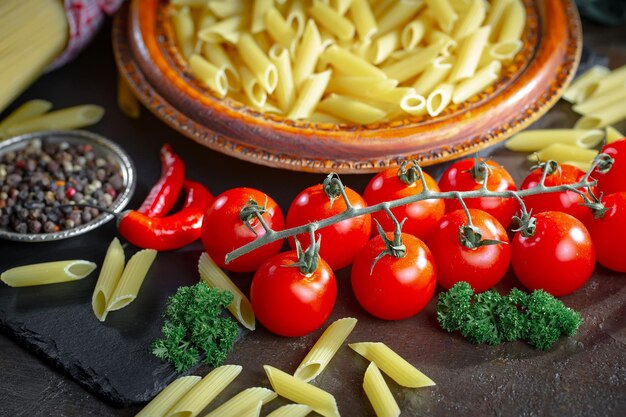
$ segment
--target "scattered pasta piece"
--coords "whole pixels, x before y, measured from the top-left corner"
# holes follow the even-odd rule
[[[122,76],[118,74],[117,89],[117,104],[122,113],[131,118],[137,119],[140,115],[140,105],[138,100],[132,92],[128,84],[123,78]]]
[[[118,310],[126,306],[136,299],[140,288],[149,270],[157,255],[157,251],[150,249],[145,249],[138,252],[130,258],[115,288],[110,296],[110,300],[107,301],[107,312]]]
[[[123,272],[124,268],[125,260],[124,252],[122,246],[117,238],[114,238],[109,246],[104,259],[98,280],[96,284],[92,298],[92,308],[96,316],[100,321],[104,321],[108,313],[107,306]]]
[[[593,160],[598,153],[598,151],[590,149],[585,149],[574,146],[558,143],[554,143],[528,156],[528,160],[532,162],[553,160],[559,163],[563,163],[567,161],[589,162],[589,161]]]
[[[59,283],[79,280],[89,275],[96,267],[95,263],[83,260],[66,260],[34,264],[17,267],[7,270],[0,275],[0,280],[12,287],[19,287],[43,285]]]
[[[588,70],[571,83],[571,84],[565,91],[562,97],[565,100],[571,103],[580,103],[590,95],[590,88],[593,83],[609,74],[611,72],[608,68],[601,66],[594,66]]]
[[[371,362],[364,375],[363,386],[365,392],[370,401],[375,412],[378,417],[396,417],[400,415],[400,409],[375,362]]]
[[[335,321],[326,329],[295,371],[294,376],[308,382],[314,379],[323,371],[350,334],[356,325],[357,320],[353,318],[344,318]]]
[[[606,129],[606,141],[607,143],[611,143],[617,140],[619,140],[625,137],[626,136],[612,126],[608,126],[604,129]]]
[[[198,376],[185,376],[175,380],[164,389],[137,414],[136,417],[162,417],[191,389],[202,379]]]
[[[2,131],[3,136],[13,136],[40,130],[75,129],[95,124],[102,119],[105,111],[103,107],[95,105],[81,105],[54,111],[13,123]]]
[[[327,392],[271,366],[265,365],[264,368],[266,373],[273,388],[277,394],[294,402],[310,406],[312,410],[326,417],[339,417],[339,413],[334,396]]]
[[[206,253],[202,253],[199,260],[198,268],[201,279],[211,287],[224,291],[228,291],[233,294],[233,300],[228,308],[234,317],[245,327],[250,330],[255,330],[255,316],[251,305],[247,297],[241,291],[219,267],[215,263]]]
[[[505,145],[507,149],[514,151],[525,152],[534,152],[546,147],[554,143],[559,143],[578,146],[584,148],[591,148],[597,146],[602,140],[604,136],[604,131],[597,129],[539,129],[535,130],[526,130],[517,134],[507,141]]]
[[[52,107],[52,103],[44,100],[35,99],[24,103],[7,116],[5,119],[0,122],[0,136],[3,136],[1,132],[5,129],[15,124],[47,113]]]
[[[382,342],[363,342],[361,343],[355,343],[348,345],[356,352],[370,361],[376,363],[377,367],[392,378],[400,385],[412,388],[417,388],[436,385],[433,381],[417,369]]]
[[[310,406],[302,404],[288,404],[278,408],[267,415],[266,417],[303,417],[309,414],[313,410]]]
[[[266,404],[276,398],[277,394],[273,391],[266,388],[258,387],[252,387],[244,390],[237,394],[205,416],[206,417],[239,417],[250,409],[257,407],[259,402]]]

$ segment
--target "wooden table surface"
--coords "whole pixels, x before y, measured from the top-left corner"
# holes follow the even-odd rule
[[[458,379],[450,378],[448,390],[439,382],[438,389],[420,396],[415,409],[427,414],[444,415],[625,415],[626,411],[626,375],[624,360],[626,353],[626,323],[624,319],[624,307],[626,298],[625,277],[599,268],[590,282],[595,286],[602,285],[603,280],[610,280],[617,289],[609,305],[596,309],[586,326],[607,325],[611,330],[604,330],[611,342],[578,341],[582,360],[572,359],[572,370],[551,368],[550,353],[533,352],[526,365],[546,380],[518,379],[529,384],[512,386],[507,381],[520,375],[509,375],[504,368],[480,368],[481,364],[468,365],[459,374]],[[104,120],[92,130],[116,140],[129,151],[140,169],[139,182],[134,202],[138,202],[159,174],[158,159],[147,156],[146,147],[153,153],[166,140],[186,154],[192,171],[199,175],[205,172],[213,176],[205,181],[217,193],[234,186],[249,185],[263,189],[277,198],[284,207],[299,190],[320,181],[320,176],[282,171],[259,167],[223,156],[192,143],[167,127],[145,109],[139,121],[127,119],[118,110],[115,103],[115,67],[110,46],[110,25],[107,25],[97,39],[76,61],[61,69],[43,77],[15,102],[20,103],[32,98],[43,98],[51,101],[59,108],[82,103],[101,104],[108,110]],[[14,340],[0,333],[0,416],[133,416],[141,407],[115,408],[105,403],[19,346]],[[598,53],[609,56],[611,68],[626,64],[626,27],[610,28],[584,23],[585,45]],[[574,119],[566,104],[560,103],[536,125],[550,127],[569,127]],[[494,152],[494,158],[512,169],[518,182],[523,176],[524,168],[523,157],[500,149]],[[348,176],[344,181],[361,191],[371,176]],[[422,321],[434,327],[433,300]],[[2,253],[12,243],[0,241],[0,271],[7,263]],[[344,407],[340,406],[345,415],[361,415],[359,408]],[[257,343],[256,348],[245,347],[245,355],[259,349],[259,355],[263,357],[263,345]],[[378,331],[383,332],[381,324],[369,318],[365,321]],[[450,395],[457,397],[454,406],[438,406],[443,401],[449,401]],[[446,336],[457,345],[469,345],[456,336]],[[506,407],[486,406],[489,402],[507,404]],[[428,362],[431,353],[424,352],[423,362]],[[205,168],[203,160],[211,161],[211,167]],[[495,348],[471,346],[471,350]],[[451,362],[461,360],[451,353]],[[229,171],[229,176],[221,176],[220,171]],[[413,401],[402,396],[403,403]],[[602,379],[593,378],[597,371]],[[595,289],[587,288],[580,295]],[[541,367],[550,368],[542,374]],[[488,392],[489,385],[497,387]],[[466,354],[457,350],[457,356]],[[296,340],[288,346],[298,345]],[[445,345],[436,348],[445,350]]]

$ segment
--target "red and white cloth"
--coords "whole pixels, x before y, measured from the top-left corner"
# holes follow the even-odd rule
[[[124,0],[64,0],[64,6],[69,26],[69,36],[68,43],[65,50],[50,66],[49,70],[55,69],[65,64],[75,58],[79,53],[91,40],[95,35],[103,22],[105,15],[112,15],[121,5]]]

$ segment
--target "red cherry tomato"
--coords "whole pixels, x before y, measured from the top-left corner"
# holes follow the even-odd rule
[[[529,196],[523,198],[526,208],[534,214],[549,211],[556,211],[563,212],[575,217],[580,220],[584,219],[590,209],[580,204],[585,202],[582,196],[572,191],[564,191],[566,192],[544,194]],[[580,181],[586,173],[573,165],[563,164],[552,173],[547,175],[545,182],[545,186],[557,186],[567,184],[572,184]],[[529,173],[524,180],[520,189],[523,190],[534,188],[538,186],[542,177],[543,168],[537,168]]]
[[[351,277],[352,288],[357,299],[363,308],[376,317],[387,320],[398,320],[410,317],[418,313],[426,306],[433,296],[436,285],[436,271],[433,258],[427,246],[420,240],[412,235],[402,233],[402,240],[407,249],[404,257],[398,258],[391,255],[386,255],[379,259],[371,273],[372,264],[377,256],[387,247],[380,236],[374,238],[359,252],[352,266]],[[393,233],[387,233],[388,239],[393,239]]]
[[[413,235],[421,239],[427,239],[445,212],[445,201],[436,199],[429,199],[393,208],[392,213],[399,220],[407,219],[403,227],[403,232]],[[383,202],[419,194],[423,189],[420,179],[411,184],[407,184],[398,178],[398,170],[393,168],[381,172],[374,176],[365,189],[363,196],[368,205],[373,205]],[[385,231],[394,231],[394,224],[383,210],[372,214],[373,218],[379,222]],[[439,186],[428,173],[423,173],[428,188],[432,191],[439,192]],[[372,232],[377,234],[377,229],[373,227]]]
[[[597,262],[609,269],[620,272],[626,272],[626,192],[619,192],[604,196],[601,201],[607,210],[601,218],[596,218],[590,213],[584,223],[590,234],[596,249]]]
[[[597,180],[597,190],[605,194],[609,194],[622,191],[626,191],[626,137],[606,145],[601,149],[600,153],[606,153],[615,160],[610,170],[604,174],[597,171],[593,173],[593,178]]]
[[[257,218],[251,216],[249,222],[254,232],[247,226],[240,216],[240,211],[250,200],[254,200],[260,207],[266,204],[266,212],[261,216],[272,230],[284,230],[284,216],[275,201],[259,190],[248,188],[235,188],[220,194],[209,208],[204,216],[202,227],[202,240],[205,250],[209,255],[221,268],[235,272],[253,272],[266,260],[280,251],[283,241],[278,241],[265,245],[226,264],[225,255],[265,234],[265,230]]]
[[[536,220],[536,231],[531,237],[525,237],[518,231],[513,238],[512,245],[512,263],[513,269],[521,283],[530,290],[542,289],[554,296],[562,296],[573,292],[583,286],[592,274],[596,259],[594,245],[588,232],[582,222],[566,213],[551,211],[535,214]]]
[[[485,245],[471,249],[461,243],[459,234],[461,228],[467,225],[467,217],[464,210],[457,210],[446,214],[441,220],[432,236],[427,243],[433,254],[437,268],[437,280],[442,287],[449,289],[458,282],[465,281],[469,283],[476,292],[483,292],[495,286],[503,277],[509,268],[511,253],[508,237],[506,231],[495,217],[483,211],[475,209],[469,209],[473,225],[480,231],[483,240],[497,240],[505,243]]]
[[[446,170],[439,181],[440,191],[470,191],[480,189],[484,182],[481,178],[481,174],[476,166],[475,158],[468,158],[454,163]],[[494,216],[502,226],[506,228],[510,225],[512,218],[519,209],[519,204],[514,198],[485,197],[464,200],[468,208],[480,209]],[[493,161],[481,159],[490,169],[487,181],[487,189],[491,191],[516,191],[517,187],[512,177],[504,167]],[[457,199],[446,200],[446,213],[462,208]]]
[[[371,215],[365,215],[347,219],[333,225],[320,229],[316,233],[322,236],[319,255],[335,270],[345,267],[351,264],[359,250],[368,242],[371,231]],[[338,214],[346,210],[346,204],[341,195],[333,200],[332,206],[329,198],[323,190],[323,185],[319,184],[305,189],[294,199],[289,209],[286,222],[287,228],[291,228]],[[351,204],[356,208],[362,208],[367,206],[362,197],[350,188],[345,187],[346,193]],[[309,233],[296,236],[304,249],[308,248],[310,240]],[[295,249],[295,243],[293,239],[289,239],[290,246]]]
[[[292,337],[305,335],[317,329],[324,323],[331,313],[336,300],[337,288],[334,273],[328,264],[321,257],[314,273],[303,275],[298,268],[290,266],[299,260],[295,250],[275,255],[268,260],[258,269],[253,278],[250,291],[251,303],[257,319],[271,332],[279,335]]]

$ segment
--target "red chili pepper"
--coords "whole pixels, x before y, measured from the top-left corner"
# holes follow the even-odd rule
[[[162,174],[160,179],[152,188],[149,194],[143,203],[137,211],[149,217],[163,217],[170,211],[175,204],[180,194],[185,176],[185,166],[182,160],[177,154],[173,152],[169,144],[164,144],[160,151],[162,166]]]
[[[186,200],[182,209],[178,212],[169,216],[158,218],[150,217],[137,211],[125,211],[118,222],[118,230],[123,237],[136,246],[160,251],[177,249],[186,246],[200,237],[203,216],[214,199],[210,192],[201,184],[187,180],[182,184],[186,194]]]

